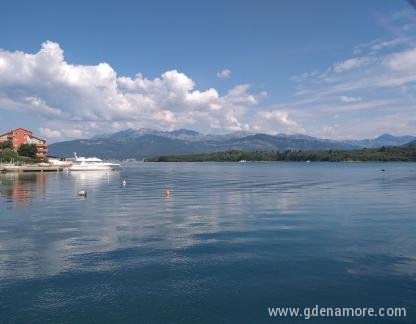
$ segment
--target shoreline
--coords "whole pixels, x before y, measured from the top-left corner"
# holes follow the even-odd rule
[[[372,163],[415,163],[416,161],[397,160],[393,161],[370,160],[368,160],[342,161],[300,161],[284,160],[274,161],[270,161],[256,160],[243,162],[237,161],[214,161],[208,160],[210,161],[144,161],[144,163],[237,163],[241,164],[250,163],[316,163]]]
[[[24,165],[20,166],[16,165],[10,165],[6,166],[0,166],[0,173],[13,173],[34,172],[62,172],[65,168],[61,166],[53,166],[47,165],[49,166],[31,165]]]
[[[401,147],[385,147],[374,149],[342,150],[298,151],[294,151],[290,150],[282,152],[276,151],[256,151],[252,152],[235,150],[206,153],[158,156],[144,159],[144,162],[240,162],[245,163],[250,161],[263,162],[336,162],[352,163],[367,162],[416,162],[416,146],[403,146]]]

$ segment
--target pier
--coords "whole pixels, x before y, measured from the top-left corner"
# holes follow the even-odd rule
[[[4,166],[0,166],[0,172],[4,173],[9,172],[58,172],[63,171],[64,167],[63,166],[45,165],[46,166],[40,165],[24,165],[20,166],[12,165],[2,165]]]

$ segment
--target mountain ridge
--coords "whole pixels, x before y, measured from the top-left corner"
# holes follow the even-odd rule
[[[56,156],[72,156],[74,151],[81,155],[90,156],[92,155],[103,158],[120,159],[140,159],[160,155],[203,153],[232,150],[257,151],[315,150],[350,150],[358,148],[373,148],[385,146],[401,146],[416,140],[414,135],[396,136],[389,134],[383,134],[373,139],[349,140],[338,140],[324,139],[301,134],[279,134],[275,135],[245,132],[238,132],[214,135],[210,134],[206,135],[193,130],[183,129],[168,131],[162,131],[142,128],[138,129],[129,128],[115,133],[98,135],[88,139],[80,139],[49,144],[49,154]]]

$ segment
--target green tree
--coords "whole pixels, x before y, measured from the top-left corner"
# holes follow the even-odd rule
[[[8,148],[12,149],[12,142],[9,140],[7,140],[3,142],[0,142],[0,149],[2,150]]]
[[[1,158],[3,162],[10,162],[12,159],[15,160],[18,158],[18,155],[13,149],[9,148],[4,148],[6,149],[2,149],[2,150],[0,153],[0,158]]]
[[[231,151],[225,152],[203,153],[187,155],[166,156],[150,158],[145,159],[145,161],[152,162],[180,162],[185,161],[194,162],[207,161],[230,162],[236,162],[241,160],[254,161],[324,161],[332,162],[347,161],[411,161],[416,162],[416,146],[390,147],[386,147],[371,149],[341,150],[300,151],[288,150],[284,152],[263,152],[259,151],[253,152]]]
[[[18,154],[21,156],[29,157],[32,158],[36,157],[37,149],[35,144],[21,144],[18,150]]]

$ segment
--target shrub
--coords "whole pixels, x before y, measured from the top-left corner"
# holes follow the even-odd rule
[[[29,157],[32,158],[36,157],[37,149],[35,144],[21,144],[18,150],[18,154],[21,156]]]

